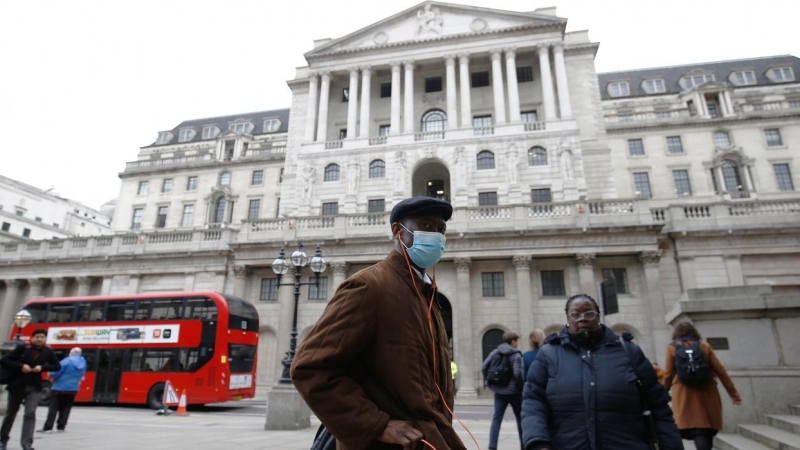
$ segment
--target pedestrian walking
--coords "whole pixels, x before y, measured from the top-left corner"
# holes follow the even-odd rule
[[[490,432],[488,449],[497,450],[499,433],[505,411],[510,404],[516,419],[518,432],[521,440],[521,412],[523,377],[523,358],[518,348],[519,334],[508,332],[502,336],[503,341],[496,349],[491,352],[482,365],[482,371],[484,378],[484,385],[489,387],[494,392],[494,412]]]
[[[529,334],[529,342],[531,350],[528,351],[523,354],[523,361],[524,365],[523,370],[523,380],[527,379],[527,373],[531,364],[535,360],[540,348],[543,344],[546,336],[544,332],[540,329],[536,329]]]
[[[57,431],[64,432],[75,397],[84,378],[87,366],[80,347],[76,347],[70,350],[69,356],[60,361],[61,368],[57,371],[49,374],[53,381],[47,419],[41,432],[47,433],[52,431],[56,418],[58,418],[56,427]]]

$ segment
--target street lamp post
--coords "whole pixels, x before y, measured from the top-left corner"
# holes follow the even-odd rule
[[[17,332],[15,337],[15,341],[20,342],[22,329],[26,327],[30,323],[32,319],[32,315],[27,310],[23,309],[16,313],[14,317],[14,322],[17,327]]]
[[[303,249],[302,243],[298,243],[298,249],[292,253],[287,263],[285,250],[282,248],[277,259],[272,262],[272,269],[277,278],[277,286],[294,286],[294,298],[292,324],[289,349],[282,361],[283,369],[281,377],[276,385],[270,391],[268,395],[265,430],[295,430],[310,427],[310,411],[305,402],[292,384],[290,376],[290,369],[296,352],[298,307],[301,285],[313,285],[319,288],[319,278],[321,273],[325,271],[327,265],[321,254],[320,247],[317,246],[313,257],[309,259]],[[315,276],[312,282],[301,282],[302,270],[307,264]],[[281,278],[289,272],[290,266],[294,268],[294,282],[281,284]]]

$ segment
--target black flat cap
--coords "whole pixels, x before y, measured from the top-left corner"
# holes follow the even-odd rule
[[[393,208],[390,215],[390,225],[407,217],[413,217],[430,214],[438,214],[446,221],[451,218],[453,210],[452,206],[448,202],[425,196],[418,196],[405,199],[397,203]]]

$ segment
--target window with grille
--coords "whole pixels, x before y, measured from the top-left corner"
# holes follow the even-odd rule
[[[630,96],[630,90],[628,82],[614,82],[608,84],[607,89],[608,94],[612,97]]]
[[[263,185],[263,181],[264,171],[262,170],[256,170],[252,172],[251,183],[252,185],[257,186]]]
[[[161,132],[163,133],[159,133],[156,144],[158,145],[162,145],[167,143],[171,140],[173,136],[172,133],[168,132]]]
[[[483,297],[505,297],[504,282],[504,272],[485,272],[481,274],[482,278],[482,289]]]
[[[381,83],[380,86],[380,97],[383,98],[390,98],[391,96],[392,86],[391,82],[387,83]]]
[[[219,128],[215,126],[208,126],[203,128],[202,139],[210,139],[216,137],[219,132]]]
[[[187,180],[187,186],[186,190],[189,191],[193,191],[197,190],[198,184],[198,177],[196,176],[189,176]]]
[[[162,182],[162,187],[161,192],[164,193],[170,193],[172,192],[173,184],[173,179],[164,179]]]
[[[369,199],[368,202],[368,212],[371,213],[385,212],[385,199]]]
[[[345,128],[339,130],[339,140],[344,140],[347,136],[347,129]]]
[[[133,212],[131,227],[132,230],[137,230],[141,228],[141,225],[143,213],[143,209],[141,208],[136,208]],[[3,230],[6,231],[8,230]]]
[[[313,284],[309,284],[308,289],[308,300],[327,300],[328,290],[328,277],[320,276],[318,282],[318,287],[314,282],[314,277],[310,278],[309,281]]]
[[[673,170],[673,178],[675,187],[676,195],[679,197],[691,196],[692,195],[689,177],[687,170]]]
[[[195,131],[191,129],[185,129],[179,131],[179,142],[184,142],[189,141],[194,137],[195,133]]]
[[[541,273],[542,291],[543,296],[565,296],[565,288],[564,271],[560,270],[555,270],[549,271],[544,269]]]
[[[615,284],[616,290],[618,294],[630,294],[628,283],[626,269],[603,269],[602,273],[604,280],[613,280]]]
[[[442,91],[442,77],[432,77],[428,78],[425,78],[425,92],[427,93],[434,92],[438,92]]]
[[[340,177],[340,166],[334,163],[329,165],[325,167],[324,172],[324,181],[326,182],[339,181]]]
[[[764,131],[766,139],[767,146],[772,147],[781,146],[783,145],[782,138],[781,134],[779,129],[765,129]]]
[[[739,85],[751,85],[756,84],[756,81],[754,71],[738,71],[733,73],[733,80],[734,84]]]
[[[137,195],[142,196],[143,196],[147,195],[148,191],[149,183],[148,181],[140,181],[138,185],[137,194]]]
[[[731,142],[729,133],[725,131],[716,131],[713,136],[715,145],[720,148],[728,148],[731,146]]]
[[[739,166],[734,162],[726,160],[721,164],[724,185],[729,194],[734,198],[740,198],[745,190],[742,180],[742,177]]]
[[[782,163],[780,164],[774,164],[773,166],[779,192],[780,191],[794,191],[794,187],[791,175],[789,164]]]
[[[490,84],[489,71],[483,71],[481,72],[475,72],[471,73],[471,87],[473,88],[489,86]]]
[[[534,111],[525,111],[521,112],[521,121],[524,123],[534,123],[538,121],[538,116],[537,111],[533,110]]]
[[[642,87],[644,91],[650,94],[664,93],[666,91],[664,79],[649,79],[651,80],[646,80],[642,83]]]
[[[630,139],[626,142],[628,142],[629,156],[644,156],[645,154],[643,143],[643,139]]]
[[[281,125],[281,121],[278,119],[269,119],[265,120],[263,125],[263,129],[265,133],[275,132],[279,130]]]
[[[225,222],[224,218],[226,207],[226,201],[225,197],[219,197],[216,202],[214,210],[213,223],[217,223],[217,224]]]
[[[531,190],[531,199],[532,203],[549,203],[552,201],[550,188],[539,188]]]
[[[780,68],[775,68],[771,69],[769,73],[774,81],[779,82],[786,82],[794,80],[794,76],[793,71],[791,67],[782,67]]]
[[[483,116],[473,116],[473,128],[477,128],[490,127],[493,125],[492,120],[492,115],[487,115]]]
[[[495,157],[493,152],[486,150],[477,153],[477,170],[494,169],[495,167]]]
[[[263,301],[273,301],[278,299],[278,280],[275,278],[263,278],[261,281],[261,287],[259,299]]]
[[[385,178],[385,161],[378,159],[370,162],[369,166],[369,170],[368,177],[372,179],[373,178]]]
[[[441,131],[445,130],[447,123],[447,118],[446,114],[442,111],[438,110],[434,110],[428,112],[423,115],[421,122],[421,132]]]
[[[336,215],[338,214],[338,206],[339,206],[337,202],[331,202],[327,203],[322,203],[321,211],[321,215],[325,216]]]
[[[548,166],[547,153],[545,149],[537,146],[529,149],[528,154],[528,162],[529,166]]]
[[[682,145],[682,141],[680,136],[670,136],[666,138],[667,143],[667,147],[668,153],[673,154],[678,154],[684,152]]]
[[[378,135],[381,136],[387,136],[389,135],[391,130],[391,126],[389,125],[380,125],[378,131]]]
[[[523,67],[516,67],[517,79],[518,83],[525,82],[529,82],[533,81],[533,66],[527,66]]]
[[[252,199],[249,201],[248,216],[248,220],[256,220],[259,218],[261,201],[260,199]]]
[[[194,204],[184,205],[181,223],[181,227],[188,227],[192,226],[193,220]]]
[[[497,192],[480,192],[478,195],[479,206],[496,206],[498,203]]]
[[[646,172],[639,173],[633,173],[635,191],[638,198],[642,198],[647,199],[652,198],[651,188],[650,190],[649,174]]]
[[[166,222],[168,213],[168,207],[166,206],[160,206],[158,209],[156,224],[156,228],[163,228],[166,226]]]
[[[231,181],[231,173],[229,172],[222,172],[224,173],[220,174],[219,180],[219,184],[223,186],[225,186],[230,185]]]

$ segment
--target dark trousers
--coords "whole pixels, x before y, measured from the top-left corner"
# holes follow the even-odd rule
[[[68,420],[71,409],[73,405],[76,392],[53,392],[50,400],[47,418],[43,428],[45,430],[52,430],[53,426],[56,421],[56,416],[58,416],[57,425],[57,430],[64,430]]]
[[[36,420],[35,414],[40,398],[40,392],[31,387],[27,387],[22,390],[16,390],[8,391],[8,402],[7,411],[2,423],[0,430],[0,442],[6,443],[10,439],[9,435],[18,411],[24,399],[25,405],[21,438],[21,444],[24,450],[32,446]]]
[[[494,394],[494,413],[490,430],[490,434],[489,449],[497,449],[499,432],[505,411],[508,405],[511,405],[516,421],[521,445],[521,409],[522,399],[521,394]]]

